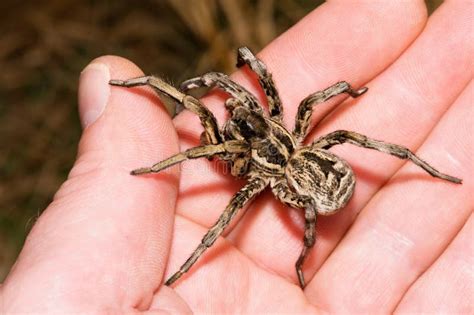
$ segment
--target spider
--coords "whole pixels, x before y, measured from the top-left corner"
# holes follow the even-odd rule
[[[228,205],[215,223],[202,238],[201,242],[176,273],[164,283],[169,286],[178,280],[219,237],[240,209],[245,206],[268,186],[276,198],[286,205],[304,210],[305,224],[302,250],[295,264],[297,277],[301,288],[306,287],[302,269],[304,261],[315,242],[316,215],[332,215],[345,206],[353,194],[355,183],[355,179],[352,169],[346,161],[328,151],[332,146],[346,143],[387,153],[399,158],[410,160],[434,177],[460,184],[463,180],[440,172],[405,147],[376,140],[355,132],[343,130],[335,131],[319,138],[306,147],[302,143],[308,132],[313,106],[322,103],[335,96],[346,93],[355,99],[369,90],[365,87],[355,90],[345,81],[338,82],[327,88],[309,95],[300,102],[297,112],[295,126],[290,133],[282,123],[282,104],[274,82],[264,63],[260,60],[246,47],[240,47],[237,52],[237,67],[248,66],[256,74],[260,85],[265,93],[268,106],[268,113],[264,112],[263,108],[255,96],[224,74],[216,72],[210,72],[182,83],[179,90],[155,76],[146,76],[125,80],[111,80],[109,84],[124,87],[148,85],[158,92],[170,97],[198,116],[204,129],[200,137],[201,145],[177,154],[150,167],[141,168],[131,171],[132,175],[155,173],[189,159],[218,157],[228,162],[233,176],[247,178],[248,182],[232,197]],[[213,113],[196,98],[185,93],[193,89],[202,87],[223,89],[230,97],[224,103],[231,116],[220,130]]]

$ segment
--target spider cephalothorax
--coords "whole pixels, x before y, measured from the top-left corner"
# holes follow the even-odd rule
[[[263,109],[256,97],[224,74],[213,72],[185,81],[178,90],[157,77],[148,76],[125,80],[111,80],[109,84],[127,87],[149,85],[159,92],[169,96],[199,117],[204,129],[201,139],[201,146],[195,147],[175,155],[150,167],[142,168],[132,171],[133,175],[157,172],[188,159],[217,156],[230,164],[232,175],[239,177],[247,177],[248,183],[235,194],[215,224],[209,229],[196,249],[176,273],[166,281],[166,285],[170,285],[180,278],[215,241],[222,233],[239,210],[247,204],[250,200],[269,186],[277,199],[291,207],[303,209],[305,214],[304,246],[296,263],[296,269],[300,286],[304,289],[305,283],[302,268],[304,260],[315,241],[315,228],[317,215],[331,215],[343,208],[352,195],[355,184],[354,174],[347,162],[326,150],[333,146],[347,142],[359,146],[384,152],[402,159],[408,159],[433,176],[456,183],[462,183],[460,179],[441,173],[406,148],[398,145],[375,140],[354,132],[342,130],[336,131],[317,139],[311,145],[303,146],[302,142],[307,134],[314,105],[327,101],[331,97],[344,93],[356,98],[366,92],[367,88],[355,90],[345,81],[339,82],[321,91],[314,93],[303,99],[299,105],[294,130],[290,133],[284,126],[282,120],[282,105],[275,85],[263,62],[254,56],[247,47],[238,48],[237,66],[248,65],[257,76],[266,96],[268,105],[268,115]],[[214,116],[198,99],[184,93],[198,87],[218,88],[224,90],[230,97],[226,100],[225,105],[231,115],[221,130]]]

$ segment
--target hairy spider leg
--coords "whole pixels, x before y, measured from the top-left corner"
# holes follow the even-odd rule
[[[193,265],[208,247],[212,246],[238,212],[241,209],[254,197],[262,191],[263,191],[268,184],[268,179],[258,178],[251,178],[245,186],[233,196],[230,202],[216,222],[208,231],[204,236],[198,246],[177,272],[172,275],[165,283],[165,285],[170,286],[192,267]]]
[[[147,85],[164,94],[170,97],[174,100],[182,104],[186,108],[198,116],[205,131],[205,133],[208,143],[213,144],[217,144],[222,143],[223,139],[218,127],[216,119],[212,112],[197,99],[189,95],[187,95],[179,91],[174,87],[165,82],[160,78],[153,76],[145,76],[126,80],[110,80],[109,84],[128,88],[133,87]]]
[[[395,144],[388,143],[370,138],[364,135],[355,132],[343,130],[338,130],[315,140],[311,146],[315,148],[328,149],[333,146],[338,144],[349,143],[361,147],[375,150],[390,154],[401,159],[408,159],[434,177],[435,177],[458,184],[462,184],[462,179],[457,178],[440,172],[409,150],[408,148]]]
[[[368,89],[366,86],[357,90],[353,89],[350,84],[345,81],[341,81],[321,91],[318,91],[308,96],[300,102],[297,112],[295,126],[293,132],[293,134],[298,143],[301,143],[307,135],[310,122],[314,105],[319,104],[325,102],[331,98],[340,94],[346,93],[355,98],[365,93]]]
[[[248,144],[245,141],[231,140],[220,144],[200,146],[191,148],[185,151],[172,156],[169,158],[159,162],[150,167],[146,167],[133,170],[131,173],[133,175],[137,175],[151,173],[156,173],[162,170],[189,159],[194,159],[204,157],[211,157],[218,154],[227,153],[233,154],[245,152],[249,150]]]
[[[282,122],[283,110],[282,104],[275,84],[272,78],[272,74],[267,71],[266,65],[251,52],[249,48],[245,47],[240,47],[238,50],[237,63],[237,67],[241,67],[247,64],[252,71],[257,75],[259,82],[267,98],[268,108],[270,116],[279,122]]]
[[[198,88],[205,87],[211,88],[216,87],[224,91],[232,97],[236,99],[244,106],[259,113],[262,113],[262,108],[255,96],[243,87],[230,79],[227,75],[222,73],[216,72],[210,72],[198,77],[186,80],[180,85],[180,89],[184,92],[194,89]]]
[[[316,220],[316,210],[311,206],[305,207],[305,223],[304,242],[304,246],[300,254],[300,255],[295,264],[296,271],[298,276],[299,283],[301,288],[304,289],[306,285],[304,278],[304,275],[302,271],[302,266],[308,254],[310,249],[314,246],[315,242]]]
[[[295,208],[304,209],[305,213],[305,227],[303,241],[304,245],[298,258],[295,264],[295,268],[300,286],[303,290],[306,285],[302,268],[305,260],[312,247],[314,246],[315,242],[316,222],[317,212],[310,199],[296,194],[290,188],[285,178],[281,178],[279,179],[272,179],[270,182],[272,192],[278,200],[290,207]]]

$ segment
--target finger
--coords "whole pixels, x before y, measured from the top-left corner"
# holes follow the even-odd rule
[[[463,185],[458,185],[428,178],[421,180],[417,166],[407,163],[374,197],[359,215],[356,221],[342,241],[317,273],[306,289],[307,296],[316,304],[335,313],[349,310],[364,313],[378,312],[391,313],[410,286],[441,254],[462,227],[471,213],[474,206],[473,192],[474,182],[467,174],[474,173],[474,166],[471,162],[474,141],[460,141],[460,139],[470,139],[473,111],[471,102],[474,94],[474,83],[471,83],[450,109],[416,153],[451,174],[460,174],[463,179]]]
[[[226,314],[231,313],[254,314],[280,314],[284,313],[301,314],[315,314],[315,308],[307,302],[305,295],[296,285],[289,283],[280,277],[262,269],[241,253],[226,240],[221,238],[210,248],[206,252],[204,256],[174,285],[174,289],[186,301],[193,312],[200,314]],[[170,267],[167,272],[169,277],[195,248],[199,242],[206,229],[177,215],[175,226],[175,236],[172,246],[173,250],[170,259]]]
[[[469,219],[457,236],[442,255],[415,283],[404,297],[396,309],[396,312],[404,314],[413,313],[422,313],[465,314],[472,313],[474,306],[474,274],[472,271],[474,264],[474,244],[473,240],[474,230],[474,220],[472,214]]]
[[[155,312],[159,314],[193,314],[187,303],[171,288],[164,286],[154,295],[152,302],[150,306],[150,311]]]
[[[108,56],[97,59],[83,71],[80,82],[79,97],[81,118],[85,128],[80,141],[78,158],[67,180],[57,193],[52,204],[46,209],[33,228],[15,266],[6,280],[2,290],[4,301],[12,302],[12,310],[42,312],[50,309],[73,312],[100,309],[111,309],[143,308],[150,304],[154,291],[160,282],[166,264],[174,215],[175,198],[177,193],[177,174],[175,170],[151,178],[133,177],[128,173],[139,166],[148,165],[177,151],[177,138],[170,118],[164,107],[156,105],[154,96],[144,90],[136,89],[132,91],[108,86],[109,78],[123,79],[143,74],[136,66],[121,58]]]
[[[430,20],[424,32],[402,56],[389,68],[369,85],[369,92],[361,98],[357,105],[345,104],[334,112],[327,123],[323,122],[315,136],[322,135],[338,129],[357,131],[370,137],[406,146],[413,150],[417,148],[469,81],[471,74],[465,69],[470,67],[472,52],[471,37],[469,27],[469,10],[463,10],[458,3],[445,3]],[[318,218],[316,244],[304,266],[304,271],[308,281],[336,246],[363,207],[370,199],[404,162],[389,155],[347,145],[332,148],[331,151],[345,159],[354,168],[357,184],[352,198],[347,206],[336,215]],[[258,212],[252,211],[247,214],[240,225],[246,232],[235,231],[235,235],[239,235],[238,246],[248,255],[278,273],[297,281],[294,265],[302,245],[302,212],[278,207],[278,202],[273,202]],[[439,165],[427,157],[421,156],[445,172],[443,163]],[[463,53],[453,54],[453,49]],[[278,233],[278,241],[275,241],[275,233]],[[429,59],[425,56],[429,51]],[[270,263],[275,261],[279,264]]]
[[[261,56],[272,73],[280,92],[284,107],[285,117],[293,124],[297,103],[310,93],[343,79],[353,82],[357,86],[372,78],[390,64],[413,40],[421,30],[425,21],[425,10],[423,2],[405,2],[375,3],[339,2],[325,3],[305,18],[262,51]],[[191,162],[183,166],[180,198],[178,202],[178,213],[202,225],[210,226],[229,200],[232,193],[243,184],[212,170],[207,161],[200,160]],[[182,146],[196,145],[195,140],[202,129],[196,124],[191,123],[189,113],[183,113],[174,120],[179,132]],[[224,117],[224,110],[222,100],[206,99],[213,112],[220,118]],[[260,91],[255,82],[245,79],[240,72],[233,77],[253,91]],[[410,16],[410,23],[406,22],[406,16]],[[339,21],[344,21],[344,26],[338,25]],[[350,34],[365,34],[357,36]]]

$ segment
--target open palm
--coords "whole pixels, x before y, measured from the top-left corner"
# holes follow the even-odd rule
[[[358,183],[351,202],[338,215],[318,218],[316,244],[304,265],[307,286],[303,292],[297,284],[294,265],[301,249],[304,220],[302,211],[285,207],[265,192],[234,220],[232,226],[171,289],[162,282],[178,269],[244,182],[224,174],[219,164],[205,159],[190,161],[183,165],[155,175],[132,177],[128,173],[131,169],[152,164],[186,148],[197,145],[202,128],[197,117],[185,111],[171,121],[151,90],[139,88],[131,90],[107,86],[108,79],[127,79],[143,73],[127,60],[115,57],[98,57],[82,75],[80,91],[81,118],[86,126],[79,148],[79,157],[68,179],[35,225],[15,266],[0,290],[0,296],[6,311],[124,311],[167,310],[172,312],[231,313],[380,312],[470,312],[474,306],[472,190],[472,116],[472,3],[447,2],[427,21],[423,2],[385,3],[340,3],[336,1],[324,4],[258,54],[272,73],[283,102],[285,123],[291,130],[299,101],[309,94],[344,79],[356,87],[366,85],[370,91],[356,100],[338,97],[316,108],[313,121],[320,122],[307,141],[337,129],[353,130],[377,139],[406,146],[444,173],[463,178],[463,186],[432,178],[415,165],[381,153],[345,145],[331,150],[348,161],[354,169]],[[242,71],[232,77],[258,96],[262,96],[258,84],[250,74]],[[203,100],[222,122],[226,115],[220,95],[211,95]],[[101,100],[108,105],[95,123],[100,111],[94,108]]]

